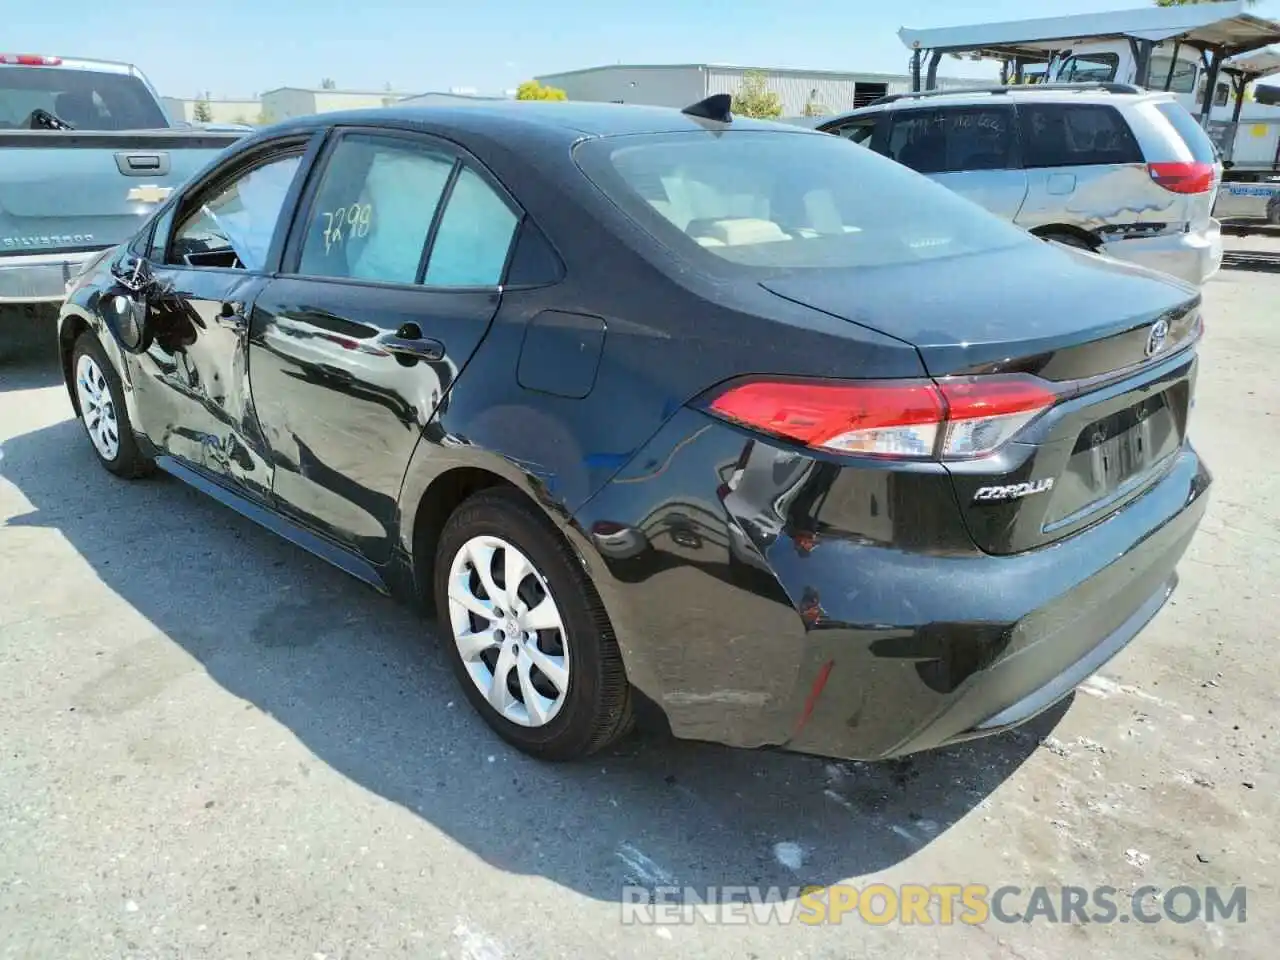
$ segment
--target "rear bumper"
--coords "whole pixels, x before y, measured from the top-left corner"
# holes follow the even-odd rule
[[[1223,247],[1220,221],[1211,218],[1208,228],[1202,231],[1151,237],[1141,237],[1117,240],[1102,244],[1101,252],[1117,259],[1141,265],[1175,277],[1196,286],[1204,284],[1219,271],[1223,258]]]
[[[668,448],[679,448],[681,486],[700,473],[710,481],[702,504],[719,504],[720,528],[673,498],[660,479],[622,473],[577,514],[582,529],[627,517],[649,530],[647,550],[623,561],[595,553],[587,558],[622,647],[629,678],[646,703],[655,706],[675,736],[746,747],[775,746],[806,753],[865,761],[907,754],[1015,727],[1055,704],[1128,644],[1161,607],[1176,585],[1176,567],[1202,519],[1212,478],[1193,448],[1184,446],[1158,484],[1105,520],[1048,548],[999,557],[977,551],[960,528],[955,503],[924,505],[888,482],[817,460],[797,471],[797,455],[756,442],[751,458],[762,458],[760,476],[780,477],[778,490],[730,491],[723,474],[742,451],[743,436],[698,415],[682,412],[638,458],[638,463],[667,463]],[[668,537],[654,516],[665,511],[698,534]],[[908,534],[923,518],[929,541]]]
[[[68,284],[81,270],[85,264],[100,254],[100,250],[9,256],[0,256],[0,304],[11,304],[57,302],[64,298]]]

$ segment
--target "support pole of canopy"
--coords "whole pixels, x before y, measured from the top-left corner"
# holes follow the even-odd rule
[[[1129,37],[1129,44],[1135,64],[1135,83],[1139,86],[1145,87],[1149,85],[1150,60],[1153,47],[1152,41]]]
[[[1206,61],[1206,83],[1201,107],[1200,122],[1202,127],[1207,127],[1216,91],[1217,82],[1222,59],[1222,52],[1220,48],[1214,48],[1210,51],[1206,50],[1202,55],[1202,59]],[[1211,51],[1213,59],[1209,60],[1208,55]]]
[[[1169,91],[1178,63],[1178,59],[1181,47],[1181,39],[1176,39],[1174,45],[1169,69],[1166,76],[1163,89]]]
[[[931,90],[935,89],[937,84],[937,73],[938,67],[943,55],[943,50],[933,50],[931,56],[927,73],[926,89]]]

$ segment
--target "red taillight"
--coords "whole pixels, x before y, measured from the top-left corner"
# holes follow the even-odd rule
[[[1058,399],[1050,384],[1023,374],[927,380],[846,382],[751,378],[731,384],[710,403],[711,411],[726,420],[814,448],[852,455],[914,459],[955,459],[982,456],[996,449]]]
[[[62,61],[61,57],[55,57],[31,54],[10,54],[0,53],[0,63],[16,65],[45,66],[54,66],[61,65]]]
[[[1165,162],[1148,164],[1148,169],[1152,180],[1167,190],[1181,194],[1197,194],[1209,192],[1212,188],[1216,177],[1214,164],[1202,162]]]

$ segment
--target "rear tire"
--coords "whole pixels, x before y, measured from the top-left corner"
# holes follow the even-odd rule
[[[440,630],[456,675],[470,703],[500,736],[525,753],[547,760],[582,759],[624,736],[633,725],[631,696],[619,649],[605,610],[581,565],[552,524],[513,489],[482,490],[461,504],[447,521],[437,544],[433,584]],[[509,591],[509,575],[520,582]]]
[[[133,479],[145,476],[154,470],[154,462],[143,456],[137,444],[123,397],[123,389],[118,375],[96,335],[87,329],[74,343],[71,361],[71,370],[80,412],[80,419],[96,456],[104,468],[122,478]]]
[[[1052,233],[1048,234],[1040,235],[1042,240],[1057,242],[1067,246],[1091,252],[1096,252],[1096,247],[1079,237],[1071,234],[1061,233]]]

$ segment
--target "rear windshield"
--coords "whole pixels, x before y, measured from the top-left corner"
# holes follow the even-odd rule
[[[1155,106],[1177,131],[1191,152],[1195,162],[1214,163],[1218,158],[1216,149],[1211,139],[1199,124],[1183,106],[1176,102],[1161,102]]]
[[[166,128],[168,124],[164,113],[145,85],[135,76],[58,67],[0,66],[0,129],[31,129],[31,115],[37,108],[51,113],[80,130],[125,130]]]
[[[880,266],[984,252],[1037,241],[957,194],[898,164],[837,136],[731,130],[724,134],[691,133],[605,138],[583,142],[574,155],[585,174],[613,201],[660,242],[688,256],[767,270]]]

